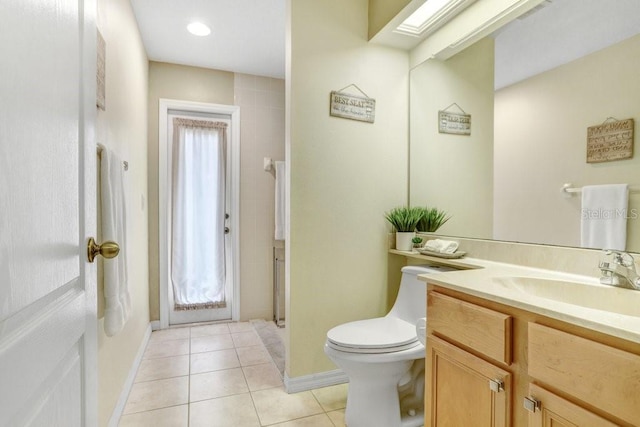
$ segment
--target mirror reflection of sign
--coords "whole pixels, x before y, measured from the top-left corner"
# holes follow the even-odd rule
[[[471,114],[460,114],[443,111],[439,111],[438,115],[439,133],[466,135],[471,135]]]
[[[628,119],[605,123],[601,125],[589,127],[587,130],[587,163],[594,163],[618,160],[630,158],[633,156],[634,126],[634,119]]]
[[[355,96],[334,91],[332,91],[330,95],[330,115],[332,116],[373,123],[375,118],[375,99]]]

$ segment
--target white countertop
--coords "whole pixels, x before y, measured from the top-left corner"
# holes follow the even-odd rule
[[[437,259],[430,261],[465,269],[451,272],[425,274],[418,276],[421,280],[443,287],[518,308],[634,342],[640,344],[640,291],[599,284],[599,278],[562,273],[549,270],[525,267],[471,258],[464,258],[455,260]],[[600,307],[599,300],[604,295],[610,305],[616,307],[618,300],[625,309],[621,311],[625,314],[561,302],[563,289],[573,292],[572,284],[578,284],[579,292],[573,294],[583,300],[588,300],[591,307]],[[508,284],[513,278],[522,282],[529,280],[528,284],[543,283],[553,286],[558,283],[559,293],[553,298],[541,297]],[[594,286],[594,299],[589,302],[590,287]]]

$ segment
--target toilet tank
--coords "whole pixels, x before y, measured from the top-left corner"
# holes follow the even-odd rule
[[[456,270],[454,268],[442,266],[418,265],[420,266],[406,266],[402,268],[402,277],[397,297],[391,310],[387,316],[394,316],[415,325],[420,318],[426,317],[426,282],[422,281],[417,278],[418,274],[437,273]]]

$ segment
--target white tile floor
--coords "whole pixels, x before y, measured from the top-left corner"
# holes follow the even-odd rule
[[[282,379],[270,356],[250,323],[229,323],[171,329],[153,332],[119,423],[119,427],[205,427],[253,427],[270,426],[293,427],[327,427],[344,426],[344,410],[346,403],[347,388],[346,384],[288,395],[284,390]]]

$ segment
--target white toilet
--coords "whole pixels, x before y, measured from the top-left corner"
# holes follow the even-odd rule
[[[437,266],[407,266],[402,269],[402,277],[397,298],[390,312],[384,317],[351,322],[337,326],[328,331],[324,349],[327,356],[349,377],[349,385],[345,420],[348,427],[418,427],[424,424],[424,368],[425,346],[419,341],[416,331],[417,320],[426,317],[426,283],[417,279],[418,274],[450,271],[450,268]]]

